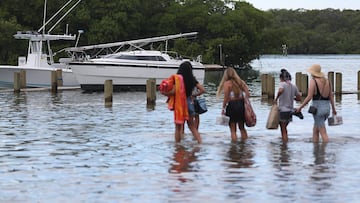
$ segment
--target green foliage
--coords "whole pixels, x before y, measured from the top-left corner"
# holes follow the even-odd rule
[[[220,47],[223,54],[222,58],[225,65],[236,65],[243,66],[263,54],[281,54],[283,44],[287,45],[289,54],[313,54],[330,53],[334,54],[359,53],[360,49],[360,11],[327,9],[323,10],[280,10],[260,11],[245,1],[219,0],[136,0],[87,0],[81,2],[52,32],[53,34],[65,32],[66,25],[69,25],[69,32],[77,35],[78,29],[86,32],[81,35],[79,46],[136,39],[195,31],[200,33],[194,41],[178,40],[172,44],[171,50],[175,50],[185,57],[194,58],[201,54],[204,63],[214,63],[221,64]],[[41,27],[43,20],[44,0],[0,0],[0,7],[0,46],[8,48],[0,50],[0,63],[17,63],[17,56],[26,54],[27,45],[25,41],[13,39],[13,35],[19,30],[37,30]],[[47,12],[47,19],[59,10],[69,0],[59,0],[55,1],[48,1]],[[74,42],[53,43],[54,50],[74,45]]]

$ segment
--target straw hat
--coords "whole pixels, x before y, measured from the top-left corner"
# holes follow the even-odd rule
[[[307,70],[312,76],[317,77],[324,77],[324,73],[322,72],[321,71],[321,66],[318,64],[314,64],[309,68]]]

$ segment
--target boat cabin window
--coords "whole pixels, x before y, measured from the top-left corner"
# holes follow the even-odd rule
[[[128,55],[121,55],[117,56],[113,56],[112,58],[120,59],[131,60],[149,61],[167,61],[161,56],[144,56]]]

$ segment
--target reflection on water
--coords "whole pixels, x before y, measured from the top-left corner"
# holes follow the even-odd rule
[[[247,194],[248,190],[247,185],[254,180],[254,174],[248,173],[248,170],[253,166],[254,162],[253,157],[254,157],[253,144],[251,141],[241,141],[229,144],[229,149],[227,153],[227,157],[225,157],[225,162],[227,167],[226,171],[226,175],[223,182],[226,182],[225,188],[228,193],[226,198],[231,199],[238,200],[244,198]]]
[[[322,197],[324,192],[333,190],[331,188],[333,184],[333,179],[337,178],[336,177],[336,172],[332,167],[336,166],[335,158],[335,154],[327,153],[326,152],[327,143],[314,143],[313,156],[314,154],[314,161],[312,174],[310,175],[310,179],[313,184],[310,185],[314,186],[310,195],[316,198]],[[332,201],[331,196],[328,201]]]
[[[195,153],[198,152],[199,152],[200,148],[198,146],[193,148],[194,149],[188,149],[184,146],[180,144],[179,143],[176,147],[174,155],[174,162],[172,165],[170,170],[168,171],[171,173],[178,173],[191,172],[195,172],[197,171],[192,164],[192,162],[195,162],[197,157]],[[181,180],[184,182],[186,182],[186,180]]]
[[[253,148],[252,144],[248,142],[240,141],[241,142],[233,143],[231,144],[228,153],[228,162],[232,163],[234,163],[229,165],[230,168],[250,168],[253,164],[254,163],[253,159],[254,153],[252,148]]]

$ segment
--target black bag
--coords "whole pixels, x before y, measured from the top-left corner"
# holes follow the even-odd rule
[[[198,99],[194,99],[194,103],[195,111],[196,113],[201,114],[207,112],[207,109],[206,102],[205,98],[196,98]]]
[[[308,112],[314,115],[316,115],[317,111],[317,108],[314,106],[310,106]]]

